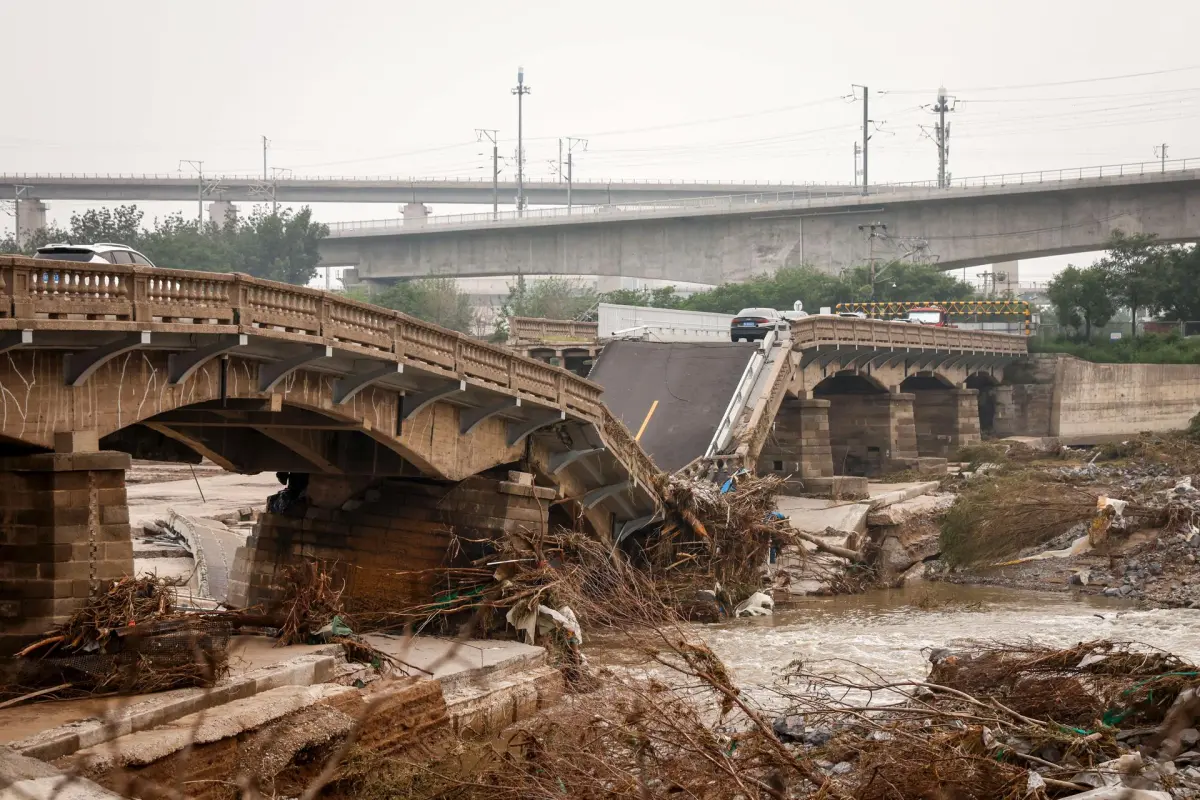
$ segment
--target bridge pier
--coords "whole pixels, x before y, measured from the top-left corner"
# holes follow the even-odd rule
[[[916,433],[918,455],[925,457],[936,457],[952,459],[961,447],[980,441],[979,391],[974,389],[928,388],[913,390],[913,410]]]
[[[126,453],[103,451],[84,453],[50,453],[0,458],[0,599],[0,654],[10,654],[67,619],[102,582],[132,573],[133,564],[125,481],[130,458]]]
[[[829,430],[834,474],[875,476],[898,469],[904,469],[919,455],[913,406],[914,394],[900,392],[894,386],[892,391],[880,392],[822,393],[818,396],[829,401]]]
[[[309,475],[302,493],[263,515],[245,546],[238,549],[232,573],[229,601],[242,606],[277,600],[283,591],[280,580],[284,566],[314,559],[330,562],[339,581],[344,581],[347,610],[363,614],[394,609],[403,600],[428,601],[444,586],[434,586],[435,574],[419,572],[449,565],[467,566],[486,552],[479,540],[491,540],[513,531],[535,536],[545,531],[548,524],[548,501],[556,495],[555,489],[533,486],[527,473],[509,473],[509,480],[478,476],[453,484],[417,480],[389,479],[382,481],[318,474]]]
[[[830,400],[799,398],[789,395],[782,402],[776,416],[772,434],[764,444],[758,461],[757,472],[790,475],[803,479],[833,476],[834,471],[830,437],[829,416]]]

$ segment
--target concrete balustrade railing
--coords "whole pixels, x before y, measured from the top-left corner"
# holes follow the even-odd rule
[[[578,321],[520,317],[509,317],[509,344],[525,344],[555,342],[571,343],[576,342],[595,342],[598,335],[598,323]]]
[[[191,324],[205,327],[204,332],[221,332],[211,326],[237,326],[240,331],[295,340],[297,335],[320,339],[322,343],[372,351],[380,357],[446,370],[471,381],[523,393],[604,427],[611,417],[600,400],[601,387],[566,370],[397,312],[321,291],[237,274],[30,259],[18,256],[0,256],[0,321],[11,320],[3,327],[39,327],[38,320],[63,320],[78,320],[86,330],[152,330]],[[641,450],[630,441],[611,444],[636,461],[631,449]]]
[[[829,316],[812,316],[791,322],[793,348],[800,349],[816,346],[847,346],[897,350],[916,349],[933,351],[940,350],[1005,354],[1024,354],[1028,352],[1027,340],[1024,336],[1004,333],[940,327],[882,320],[848,318]]]

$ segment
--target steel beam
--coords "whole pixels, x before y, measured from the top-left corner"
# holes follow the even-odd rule
[[[333,356],[333,346],[313,346],[300,354],[289,358],[274,362],[263,363],[259,365],[259,392],[270,392],[283,380],[293,372],[316,361]]]
[[[403,422],[429,405],[443,398],[464,392],[467,385],[465,380],[458,380],[438,387],[434,389],[414,394],[405,394],[401,402],[398,421]]]
[[[530,419],[517,422],[510,422],[508,426],[507,443],[509,447],[516,445],[528,436],[539,429],[559,422],[566,419],[566,411],[552,411],[543,414],[539,414]]]
[[[564,469],[577,461],[590,455],[605,452],[606,447],[598,447],[594,448],[577,450],[571,450],[564,453],[552,455],[549,460],[550,473],[556,475]]]
[[[590,509],[607,499],[627,490],[634,488],[635,484],[631,481],[625,481],[599,487],[585,494],[582,504],[585,509]]]
[[[507,397],[495,404],[476,409],[461,409],[459,414],[460,424],[460,434],[465,436],[472,432],[476,427],[486,420],[507,410],[521,407],[521,398]]]
[[[347,402],[363,389],[388,377],[403,374],[404,364],[397,362],[381,367],[374,367],[370,369],[353,373],[337,380],[333,388],[333,400],[335,404],[340,405]]]
[[[33,340],[33,330],[18,330],[16,331],[7,331],[0,335],[0,353],[8,352],[12,350],[21,348],[32,344]]]
[[[614,548],[630,535],[645,527],[657,519],[659,515],[657,511],[655,513],[624,521],[619,524],[618,532],[614,540]]]
[[[168,367],[169,383],[173,385],[181,384],[189,378],[202,366],[210,360],[233,350],[248,345],[248,334],[223,335],[218,336],[215,341],[191,350],[168,354]]]
[[[140,331],[127,334],[108,344],[85,351],[70,353],[64,356],[64,378],[67,385],[77,387],[83,385],[92,374],[107,362],[125,353],[151,344],[151,331]]]

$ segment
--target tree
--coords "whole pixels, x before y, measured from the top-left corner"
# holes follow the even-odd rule
[[[859,266],[846,271],[842,277],[848,291],[853,293],[849,300],[886,302],[922,301],[931,302],[971,299],[975,292],[971,285],[932,265],[898,261],[876,267],[873,291],[869,266]]]
[[[535,279],[527,279],[523,276],[518,276],[517,281],[509,286],[509,293],[503,304],[497,323],[497,335],[507,332],[507,316],[567,320],[579,319],[592,311],[599,299],[595,290],[576,281],[560,277],[550,277]]]
[[[1094,265],[1082,270],[1072,265],[1058,273],[1048,286],[1047,294],[1053,305],[1060,324],[1077,329],[1083,327],[1085,340],[1090,341],[1093,327],[1103,326],[1111,320],[1116,310],[1109,289],[1106,272]]]
[[[254,276],[296,284],[305,284],[315,276],[319,259],[318,244],[328,233],[327,226],[313,221],[311,209],[306,207],[297,212],[285,210],[276,215],[263,207],[255,208],[248,217],[229,221],[224,225],[187,218],[180,214],[169,215],[148,228],[143,225],[143,212],[132,204],[113,209],[101,208],[73,214],[67,230],[52,227],[32,232],[19,250],[11,237],[0,242],[0,251],[33,254],[37,248],[51,242],[99,243],[113,242],[127,245],[143,253],[159,266],[219,272],[243,272]]]
[[[1093,265],[1103,272],[1108,289],[1108,294],[1115,303],[1129,308],[1131,316],[1131,337],[1136,338],[1137,332],[1138,311],[1143,309],[1152,313],[1157,309],[1164,293],[1166,273],[1171,263],[1171,248],[1158,243],[1153,234],[1137,234],[1127,235],[1119,229],[1113,231],[1107,246],[1107,255]]]
[[[1200,248],[1193,246],[1170,249],[1167,266],[1163,279],[1161,295],[1156,304],[1167,318],[1189,321],[1200,320]]]
[[[622,305],[661,308],[679,308],[686,301],[677,295],[675,286],[664,286],[653,289],[646,288],[638,289],[620,289],[601,294],[599,298],[600,302]]]
[[[221,228],[219,237],[231,237],[229,253],[234,271],[244,272],[257,277],[301,285],[307,284],[317,273],[316,267],[320,259],[318,247],[320,240],[328,235],[328,226],[313,222],[311,208],[306,206],[298,212],[287,210],[274,214],[261,207],[255,209],[248,218]]]
[[[352,297],[396,310],[425,321],[468,334],[474,333],[477,319],[468,295],[459,289],[457,281],[450,277],[436,277],[399,282],[368,296],[361,290],[349,293]]]

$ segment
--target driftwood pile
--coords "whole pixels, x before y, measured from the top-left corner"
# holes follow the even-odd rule
[[[191,686],[211,686],[228,672],[227,648],[232,625],[219,617],[188,614],[175,609],[171,587],[151,575],[138,578],[126,577],[111,583],[106,590],[97,593],[52,633],[22,650],[7,668],[2,691],[7,700],[33,693],[58,697],[118,693],[144,693]]]

